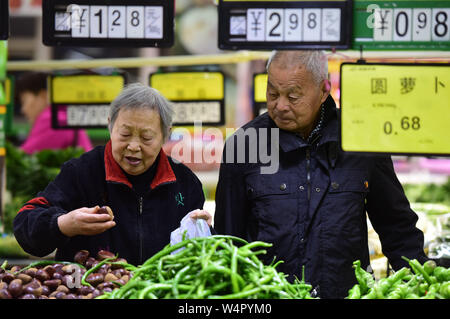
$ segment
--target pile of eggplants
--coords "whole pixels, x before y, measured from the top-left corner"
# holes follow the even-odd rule
[[[119,258],[109,251],[101,250],[98,252],[96,257],[90,256],[88,250],[82,250],[77,252],[74,258],[74,262],[65,262],[45,260],[32,263],[26,267],[14,266],[9,269],[6,260],[0,268],[0,299],[92,299],[121,286],[126,284],[132,275],[129,270],[125,259]]]

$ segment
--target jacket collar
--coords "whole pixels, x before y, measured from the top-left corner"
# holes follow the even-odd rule
[[[324,103],[325,109],[325,115],[323,127],[318,133],[319,138],[318,145],[324,144],[330,142],[338,142],[339,137],[338,124],[336,113],[337,113],[336,105],[330,94],[327,99]],[[279,139],[280,147],[284,152],[288,152],[311,145],[296,134],[291,132],[280,129],[279,134]],[[271,126],[276,127],[275,122],[270,118]]]
[[[112,154],[112,150],[111,141],[108,141],[105,147],[104,157],[106,177],[106,181],[121,183],[126,185],[132,189],[132,185],[121,168],[114,159]],[[161,148],[159,155],[159,159],[158,164],[156,169],[156,173],[150,185],[150,189],[153,189],[160,185],[168,182],[172,182],[176,181],[176,177],[172,169],[167,156]]]

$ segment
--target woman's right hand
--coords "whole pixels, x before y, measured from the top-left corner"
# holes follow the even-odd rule
[[[74,210],[58,217],[58,226],[61,232],[68,237],[72,237],[78,235],[94,235],[99,234],[115,226],[116,224],[112,219],[114,218],[106,213],[101,213],[103,210],[98,206],[89,208],[85,207]]]

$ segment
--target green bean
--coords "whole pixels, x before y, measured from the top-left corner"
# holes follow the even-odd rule
[[[186,266],[178,272],[174,279],[174,282],[172,286],[172,290],[174,298],[177,298],[179,293],[178,290],[178,284],[183,275],[190,269],[190,266],[188,265]]]
[[[233,248],[233,249],[231,261],[231,269],[230,274],[233,291],[233,293],[238,293],[240,289],[237,277],[237,257],[238,249],[235,245]]]

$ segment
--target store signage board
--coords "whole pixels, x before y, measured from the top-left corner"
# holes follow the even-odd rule
[[[119,94],[122,90],[125,84],[125,79],[124,75],[82,75],[56,76],[51,76],[49,79],[50,99],[52,111],[52,128],[107,128],[109,112],[109,105]]]
[[[94,1],[88,0],[45,0],[42,5],[43,25],[43,44],[50,46],[106,47],[122,47],[126,46],[137,47],[169,47],[173,45],[174,39],[174,0],[98,0]]]
[[[0,0],[0,40],[7,40],[9,37],[9,0]]]
[[[341,145],[343,150],[350,152],[381,153],[405,155],[450,155],[450,144],[448,138],[450,134],[450,64],[402,64],[342,63],[341,68]]]
[[[189,126],[201,121],[202,125],[215,126],[220,126],[225,124],[225,119],[224,76],[222,72],[169,72],[167,73],[154,73],[150,75],[149,82],[150,86],[156,89],[173,103],[175,113],[173,119],[173,126]]]
[[[352,1],[347,0],[327,1],[296,1],[292,0],[282,1],[278,0],[266,1],[219,0],[219,49],[236,50],[246,49],[255,50],[291,49],[348,49],[350,44],[352,23]]]
[[[352,48],[356,50],[362,49],[367,50],[450,50],[450,0],[437,0],[433,1],[425,0],[400,0],[396,1],[364,0],[354,1],[353,33]]]
[[[254,118],[266,112],[267,110],[266,90],[267,88],[267,79],[268,77],[267,73],[258,73],[253,75],[253,102]]]

